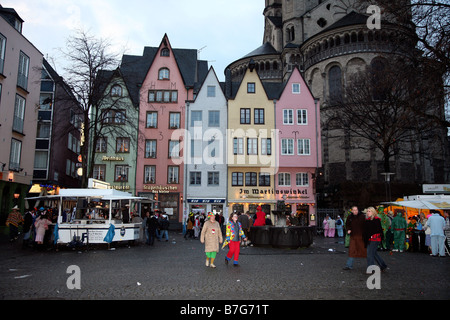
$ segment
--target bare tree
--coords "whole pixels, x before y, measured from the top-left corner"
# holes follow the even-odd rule
[[[435,109],[429,108],[430,101],[425,101],[425,98],[417,99],[420,95],[420,77],[412,75],[404,65],[397,60],[390,62],[384,59],[378,64],[373,64],[367,71],[354,74],[345,88],[344,97],[334,105],[323,109],[335,129],[345,129],[350,138],[350,148],[372,151],[377,148],[382,154],[385,172],[391,172],[390,160],[395,156],[406,156],[410,157],[421,150],[418,145],[423,139],[432,135],[436,128],[436,120]]]
[[[83,174],[82,177],[82,186],[86,188],[88,179],[92,175],[96,149],[95,148],[98,139],[105,134],[106,127],[104,124],[109,123],[107,118],[105,122],[105,115],[108,115],[108,110],[101,110],[99,106],[106,105],[109,110],[120,110],[120,99],[116,99],[113,103],[106,103],[105,100],[109,95],[106,89],[111,78],[105,75],[104,70],[115,70],[119,62],[119,54],[110,52],[111,45],[108,40],[95,38],[83,30],[79,30],[68,39],[66,48],[62,52],[68,62],[68,66],[64,68],[66,75],[66,82],[77,99],[81,107],[81,113],[80,117],[82,120],[81,150]]]

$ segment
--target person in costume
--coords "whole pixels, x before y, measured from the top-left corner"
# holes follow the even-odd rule
[[[11,242],[17,240],[19,233],[19,224],[23,224],[24,220],[21,214],[17,205],[16,206],[12,208],[10,213],[7,218],[6,222],[6,226],[10,227],[9,228],[9,232],[10,240]]]
[[[260,206],[257,207],[256,218],[253,224],[254,227],[259,226],[265,226],[265,214],[262,210],[262,207]]]
[[[214,264],[215,259],[218,251],[219,251],[219,243],[223,242],[222,232],[221,231],[220,224],[216,221],[215,216],[212,212],[208,213],[207,221],[205,221],[200,235],[200,241],[205,244],[206,262],[206,266],[210,266],[212,268],[217,268]]]
[[[229,251],[225,259],[226,265],[234,256],[234,260],[233,265],[238,267],[239,263],[238,262],[240,250],[240,245],[241,239],[247,240],[241,225],[238,220],[238,215],[235,213],[233,213],[226,227],[226,237],[223,245],[223,249],[227,244],[229,247]]]
[[[391,228],[393,232],[394,238],[393,251],[397,252],[398,251],[403,252],[405,248],[405,236],[407,225],[406,220],[404,219],[401,211],[399,211],[392,221]]]

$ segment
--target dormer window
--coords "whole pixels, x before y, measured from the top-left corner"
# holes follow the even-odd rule
[[[158,80],[169,80],[170,78],[170,73],[169,69],[165,68],[161,68],[159,71],[158,76]]]
[[[15,20],[14,28],[20,33],[22,33],[22,22],[20,20],[16,19]]]

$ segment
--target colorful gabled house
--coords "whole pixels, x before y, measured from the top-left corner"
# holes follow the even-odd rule
[[[122,63],[120,67],[113,71],[102,71],[99,75],[97,80],[102,82],[100,85],[104,88],[102,96],[99,103],[99,110],[92,109],[95,114],[90,118],[97,119],[96,123],[97,127],[91,135],[92,139],[92,145],[91,152],[95,152],[94,159],[93,178],[99,180],[107,182],[113,189],[129,192],[135,195],[135,177],[137,152],[138,110],[139,105],[133,100],[129,89],[132,83],[127,82],[124,75],[128,72]]]
[[[276,116],[276,128],[279,135],[277,140],[278,148],[278,172],[275,177],[276,201],[285,201],[287,211],[296,214],[302,225],[314,225],[316,213],[315,180],[317,169],[322,167],[319,101],[313,97],[300,72],[296,66],[291,74],[276,104],[275,110]]]
[[[276,209],[275,188],[274,175],[277,171],[275,144],[275,121],[274,104],[280,84],[274,83],[263,84],[254,65],[251,61],[240,83],[232,83],[231,95],[228,100],[228,140],[227,152],[228,174],[228,207],[229,213],[236,212],[249,212],[253,215],[259,205],[267,215]]]
[[[141,211],[158,209],[167,214],[171,222],[182,222],[183,216],[183,198],[185,173],[184,168],[184,144],[186,104],[186,100],[193,100],[197,84],[202,81],[208,71],[207,62],[198,60],[197,49],[173,49],[166,34],[165,34],[158,48],[146,48],[141,59],[142,66],[148,66],[140,84],[139,97],[139,130],[136,173],[136,191],[138,196],[144,196],[157,201],[154,205],[148,204],[141,207]]]
[[[194,100],[186,103],[186,120],[187,126],[185,142],[186,176],[184,180],[185,188],[185,204],[188,212],[205,213],[212,212],[216,214],[224,213],[226,208],[227,172],[226,154],[227,110],[227,100],[213,67],[211,67]]]

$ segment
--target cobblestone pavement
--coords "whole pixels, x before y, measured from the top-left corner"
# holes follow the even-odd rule
[[[225,250],[221,250],[216,259],[216,269],[205,267],[204,246],[197,240],[185,240],[180,233],[170,232],[170,242],[158,242],[152,247],[142,244],[129,247],[124,244],[117,245],[114,251],[103,247],[92,247],[78,251],[62,248],[58,251],[53,250],[43,251],[22,248],[20,243],[11,244],[6,241],[0,241],[0,299],[100,299],[200,300],[220,300],[233,298],[239,300],[315,300],[329,299],[333,300],[392,299],[408,300],[421,299],[433,299],[450,300],[450,257],[435,258],[423,253],[399,253],[379,252],[390,268],[381,274],[380,289],[367,289],[366,259],[356,259],[354,271],[343,271],[347,256],[347,249],[335,238],[316,237],[312,246],[293,250],[258,247],[245,247],[241,249],[240,266],[224,265]],[[69,289],[66,282],[73,272],[66,272],[71,265],[79,266],[81,274],[81,289]]]

